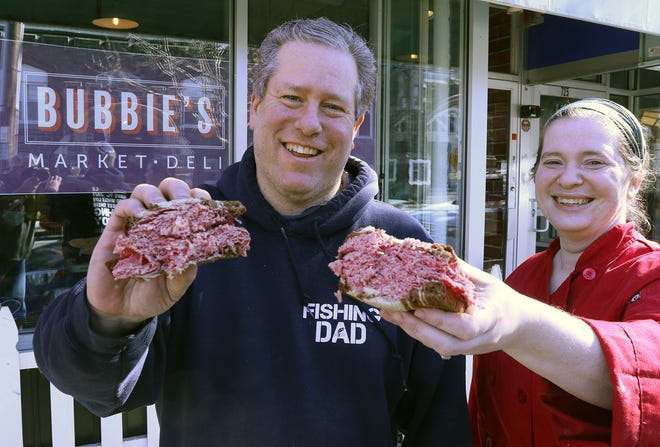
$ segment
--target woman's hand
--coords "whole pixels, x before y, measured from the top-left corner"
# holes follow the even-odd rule
[[[475,285],[476,304],[468,308],[465,313],[451,313],[433,309],[419,309],[411,313],[381,311],[381,316],[388,321],[398,325],[411,336],[436,351],[444,357],[459,354],[481,354],[502,350],[526,367],[582,400],[604,408],[612,408],[612,386],[610,372],[597,336],[586,322],[561,310],[520,294],[495,277],[461,261],[464,270]]]
[[[463,354],[479,354],[504,349],[513,338],[521,319],[520,308],[527,299],[493,276],[467,264],[460,260],[463,269],[475,286],[475,304],[466,309],[464,313],[447,312],[436,309],[419,309],[413,312],[395,312],[381,311],[381,317],[399,326],[410,335],[444,356]]]

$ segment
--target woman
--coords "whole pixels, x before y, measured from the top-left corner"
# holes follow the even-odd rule
[[[536,254],[522,264],[503,283],[471,266],[464,265],[477,287],[477,304],[463,314],[452,314],[426,308],[412,313],[381,312],[382,316],[445,356],[461,353],[476,354],[470,400],[475,445],[485,446],[660,446],[660,355],[660,247],[637,232],[649,228],[641,198],[654,178],[648,148],[641,125],[628,110],[608,100],[586,99],[564,106],[548,119],[533,170],[537,201],[544,214],[556,229],[559,237],[544,251]]]

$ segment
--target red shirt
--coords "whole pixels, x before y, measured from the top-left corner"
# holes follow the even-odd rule
[[[637,233],[632,222],[614,228],[598,239],[581,255],[572,274],[551,296],[548,291],[553,257],[560,247],[557,239],[546,250],[529,258],[508,277],[506,282],[521,293],[565,310],[584,319],[595,331],[600,341],[612,374],[613,390],[613,410],[606,410],[587,403],[569,394],[526,368],[501,351],[475,357],[470,403],[475,445],[485,447],[605,446],[660,446],[660,316],[660,246]]]

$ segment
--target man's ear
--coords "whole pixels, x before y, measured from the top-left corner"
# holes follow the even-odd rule
[[[255,118],[254,114],[255,115],[260,104],[261,100],[257,98],[254,92],[251,96],[250,104],[249,123],[249,127],[252,131],[253,129],[253,121]]]
[[[353,133],[353,141],[356,137],[360,127],[363,124],[365,116],[364,114],[360,116],[355,122]]]

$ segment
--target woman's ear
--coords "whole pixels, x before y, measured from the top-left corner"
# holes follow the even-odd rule
[[[635,174],[631,179],[629,183],[627,194],[627,199],[630,200],[634,199],[637,195],[642,185],[642,174]]]

